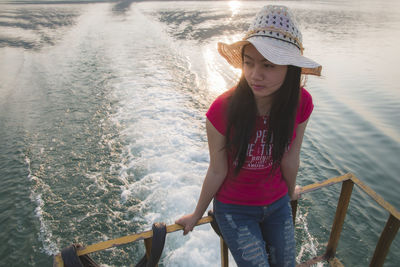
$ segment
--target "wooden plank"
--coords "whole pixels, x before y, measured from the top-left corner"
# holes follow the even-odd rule
[[[53,261],[53,267],[64,267],[64,263],[60,252],[59,254],[55,255]]]
[[[302,187],[301,194],[310,193],[308,192],[314,191],[320,189],[324,187],[330,186],[335,184],[345,182],[343,181],[349,180],[353,177],[355,177],[350,173],[349,173],[342,176],[334,177],[321,182],[319,182]]]
[[[326,259],[323,254],[323,256],[317,256],[311,259],[307,260],[307,261],[296,265],[296,267],[305,267],[316,266],[314,265],[320,262],[325,261],[326,261]]]
[[[325,255],[310,260],[305,263],[297,266],[312,266],[307,264],[323,260],[327,257],[333,262],[337,258],[334,258],[349,203],[354,182],[358,186],[371,197],[380,205],[391,214],[384,230],[381,236],[374,254],[373,261],[384,259],[386,256],[391,243],[396,235],[399,228],[400,212],[392,206],[352,174],[344,174],[346,175],[331,178],[322,182],[309,185],[303,187],[301,193],[306,193],[339,183],[343,182],[342,189],[337,208],[334,222],[332,226],[331,234]],[[90,253],[133,242],[140,240],[145,240],[146,247],[150,244],[148,240],[153,236],[153,231],[146,231],[141,233],[122,237],[90,245],[77,251],[78,256],[84,255]],[[228,266],[228,248],[221,238],[221,266]],[[175,232],[183,229],[181,225],[174,224],[167,226],[167,233]],[[64,266],[60,253],[54,257],[53,266],[60,267]],[[201,218],[196,226],[212,222],[212,217],[208,216]],[[292,208],[293,220],[295,221],[298,202],[291,202]],[[374,264],[371,260],[371,266],[379,266]],[[227,259],[223,262],[223,258]]]
[[[389,250],[391,244],[394,239],[395,238],[400,226],[400,221],[391,214],[389,217],[387,222],[378,242],[373,256],[370,265],[370,267],[378,267],[383,266],[386,257]]]
[[[379,195],[355,176],[353,175],[352,174],[351,180],[373,199],[381,206],[391,214],[398,220],[400,220],[400,212],[394,207],[386,201]]]
[[[330,267],[344,267],[344,265],[335,257],[336,258],[329,259],[328,262]]]
[[[221,267],[229,267],[228,249],[228,248],[222,237],[220,237],[220,241],[221,259]]]
[[[331,232],[325,255],[326,255],[327,259],[334,258],[342,229],[344,221],[347,211],[351,196],[354,184],[352,180],[347,180],[343,182],[341,192],[336,211],[335,218],[333,223]]]
[[[141,233],[126,236],[110,240],[87,246],[82,249],[78,250],[77,251],[78,256],[84,255],[90,253],[103,250],[121,245],[126,244],[140,240],[151,238],[153,235],[153,231],[149,230]],[[181,225],[174,224],[167,226],[167,233],[175,232],[176,231],[184,229]],[[197,226],[208,223],[212,221],[212,216],[207,216],[200,219],[196,225]]]

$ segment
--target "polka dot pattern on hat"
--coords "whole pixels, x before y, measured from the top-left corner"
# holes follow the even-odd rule
[[[266,6],[257,14],[256,18],[251,25],[245,38],[243,39],[247,39],[254,36],[263,36],[273,38],[293,44],[297,47],[302,51],[303,50],[302,41],[302,37],[301,33],[298,28],[293,16],[290,11],[284,6]]]

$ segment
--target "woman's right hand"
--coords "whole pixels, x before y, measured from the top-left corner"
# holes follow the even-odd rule
[[[183,231],[184,229],[183,235],[187,235],[190,231],[192,231],[194,227],[200,219],[200,218],[193,213],[191,214],[185,215],[177,220],[176,219],[175,223],[180,225],[184,227]]]

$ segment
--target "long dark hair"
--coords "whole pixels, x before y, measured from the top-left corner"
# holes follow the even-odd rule
[[[272,161],[272,170],[275,171],[280,164],[282,158],[290,143],[293,134],[296,112],[298,106],[300,95],[300,88],[301,68],[289,64],[284,82],[278,90],[274,93],[268,121],[266,126],[268,129],[267,134],[266,145],[272,148],[270,156]],[[232,160],[237,162],[235,169],[236,176],[242,167],[246,158],[247,148],[251,138],[254,133],[257,113],[257,108],[253,92],[242,74],[237,86],[230,97],[228,107],[226,148],[233,156]],[[266,153],[269,153],[269,149],[265,149]]]

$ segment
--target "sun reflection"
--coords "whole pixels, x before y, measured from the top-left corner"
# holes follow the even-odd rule
[[[225,79],[222,77],[219,71],[216,67],[216,57],[215,59],[216,54],[208,47],[203,53],[204,58],[207,63],[206,67],[207,73],[207,86],[213,91],[218,93],[222,93],[226,88],[227,87]]]
[[[236,84],[241,74],[241,70],[234,68],[227,63],[218,53],[216,48],[214,45],[210,45],[205,47],[202,52],[204,60],[206,63],[205,67],[206,71],[206,83],[209,90],[214,93],[220,94],[230,88]]]
[[[239,11],[241,6],[241,2],[239,1],[229,1],[229,3],[228,4],[232,13],[232,16],[235,16]]]

